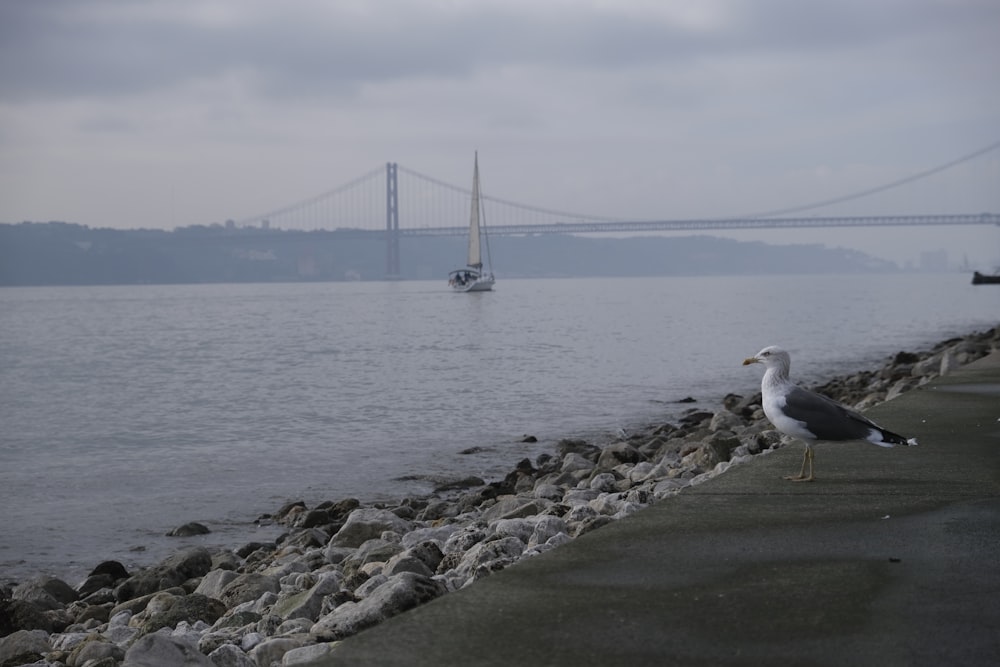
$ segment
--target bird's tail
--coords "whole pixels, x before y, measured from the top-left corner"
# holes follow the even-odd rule
[[[919,445],[916,438],[905,438],[905,437],[884,429],[879,428],[878,430],[881,435],[883,442],[887,445],[892,446],[896,445],[913,446]]]

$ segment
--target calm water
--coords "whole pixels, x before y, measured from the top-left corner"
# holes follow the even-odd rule
[[[193,543],[236,544],[277,534],[276,528],[254,528],[252,519],[290,500],[393,499],[429,490],[432,480],[473,474],[496,480],[524,456],[534,457],[565,436],[604,437],[615,429],[675,416],[682,407],[672,402],[689,395],[712,408],[725,393],[755,391],[760,375],[739,362],[767,344],[781,344],[793,352],[793,376],[807,382],[874,365],[898,350],[922,348],[946,338],[997,325],[1000,313],[1000,289],[971,286],[965,274],[899,276],[502,280],[493,294],[453,294],[443,282],[26,288],[0,289],[0,578],[20,578],[43,570],[74,582],[100,561],[112,557],[130,566],[151,564],[186,542],[162,534],[186,521],[203,521],[214,533]],[[527,433],[540,438],[534,446],[517,442]]]

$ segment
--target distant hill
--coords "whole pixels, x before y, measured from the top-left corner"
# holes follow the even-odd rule
[[[386,244],[375,235],[356,232],[306,232],[197,226],[173,230],[112,230],[61,222],[0,224],[0,285],[168,284],[175,283],[376,280],[385,279]],[[559,235],[491,237],[489,243],[497,277],[545,277],[850,273],[897,271],[896,264],[851,250],[814,245],[779,246],[707,236],[606,238]],[[441,279],[464,262],[466,240],[457,237],[404,237],[400,239],[401,279]]]

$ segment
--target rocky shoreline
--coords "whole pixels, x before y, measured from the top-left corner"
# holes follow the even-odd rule
[[[179,552],[157,565],[130,573],[117,561],[102,562],[76,587],[53,577],[39,577],[19,583],[0,583],[0,667],[19,665],[97,667],[180,664],[225,667],[307,666],[321,663],[336,650],[336,642],[384,620],[623,517],[781,446],[783,440],[763,417],[759,393],[751,396],[728,395],[716,411],[690,409],[677,423],[655,424],[602,447],[583,440],[561,440],[553,453],[520,462],[503,480],[489,483],[474,477],[442,486],[426,497],[405,499],[397,504],[362,505],[353,499],[326,502],[311,508],[300,502],[290,503],[259,521],[279,524],[288,530],[274,542],[253,542],[234,550],[193,547]],[[815,389],[861,410],[894,397],[1000,348],[999,328],[943,342],[922,353],[900,352],[881,368],[835,379]],[[182,534],[203,529],[195,524],[177,529]]]

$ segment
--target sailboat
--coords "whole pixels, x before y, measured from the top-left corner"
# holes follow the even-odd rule
[[[465,268],[449,272],[449,284],[453,290],[461,292],[473,292],[492,291],[495,280],[493,273],[485,224],[485,215],[480,194],[478,159],[478,153],[475,153],[471,209],[469,229],[467,264]],[[485,245],[487,263],[484,271],[482,251]]]

